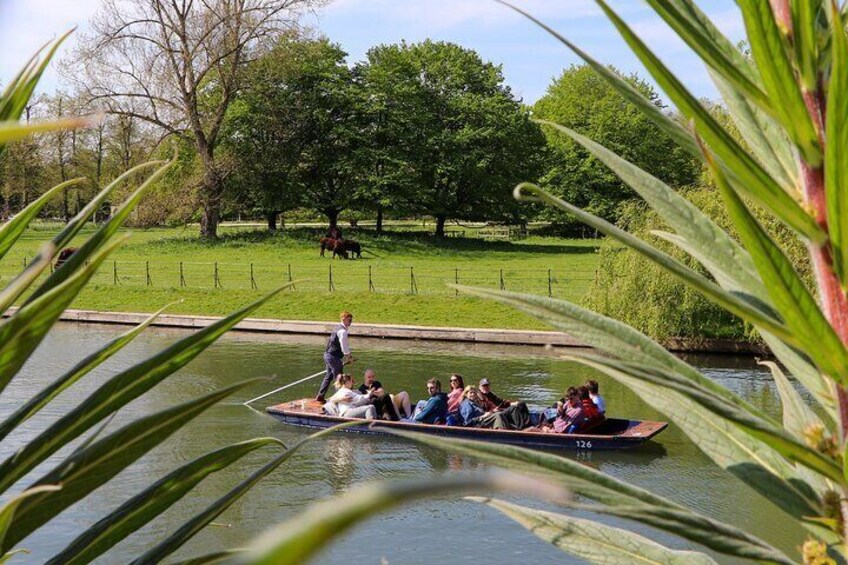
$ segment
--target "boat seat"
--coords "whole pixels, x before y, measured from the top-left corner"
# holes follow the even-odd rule
[[[601,415],[591,418],[585,419],[579,428],[576,433],[587,433],[596,428],[606,420],[605,415]]]

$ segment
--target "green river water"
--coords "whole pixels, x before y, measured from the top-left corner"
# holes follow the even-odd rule
[[[289,445],[308,433],[241,406],[240,402],[322,368],[323,338],[230,333],[183,370],[122,410],[108,426],[112,431],[131,418],[150,413],[249,377],[276,376],[273,380],[248,389],[208,411],[90,497],[61,514],[22,544],[33,553],[15,558],[14,563],[41,563],[64,547],[83,530],[139,490],[190,459],[230,443],[261,436],[276,436]],[[443,473],[486,472],[487,466],[461,456],[415,445],[403,439],[341,434],[310,445],[268,477],[175,555],[178,559],[244,544],[264,529],[296,515],[314,501],[325,499],[364,481],[406,479],[425,481]],[[339,564],[416,564],[474,562],[497,563],[579,563],[489,508],[457,498],[437,498],[381,514],[352,530],[323,551],[315,562]],[[359,382],[365,367],[373,367],[385,387],[393,391],[404,389],[421,399],[426,379],[458,372],[466,376],[466,385],[488,376],[499,394],[541,405],[551,404],[567,386],[584,382],[590,375],[599,380],[611,416],[645,419],[664,419],[647,402],[616,383],[576,365],[558,360],[555,353],[539,348],[356,339],[354,325],[351,339],[358,359],[354,371]],[[805,535],[776,507],[712,462],[673,424],[653,442],[630,452],[564,452],[598,469],[753,532],[793,555]],[[126,329],[94,325],[63,324],[54,329],[15,381],[0,397],[0,418],[9,414],[16,406],[85,355]],[[207,479],[193,494],[103,556],[101,563],[123,563],[168,533],[273,456],[273,448],[265,448]],[[8,438],[0,448],[3,459],[44,428],[116,370],[143,359],[187,333],[180,330],[151,329]],[[710,376],[770,413],[780,414],[779,400],[769,374],[747,357],[701,356],[688,359]],[[314,395],[317,380],[289,389],[278,401]],[[636,530],[677,548],[688,548],[687,542],[635,526]],[[29,482],[69,453],[63,450],[30,475]],[[532,506],[548,508],[543,502],[510,498]]]

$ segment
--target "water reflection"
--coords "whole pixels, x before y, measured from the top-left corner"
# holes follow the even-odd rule
[[[322,338],[231,333],[183,370],[122,410],[108,428],[113,430],[130,419],[182,402],[246,378],[275,375],[274,379],[239,392],[240,396],[211,409],[99,490],[98,494],[70,508],[25,543],[34,553],[18,562],[42,562],[64,547],[78,533],[152,481],[205,452],[252,437],[273,436],[292,446],[308,432],[284,425],[263,413],[240,406],[243,400],[315,372],[321,367]],[[469,458],[392,437],[340,434],[306,446],[217,520],[232,527],[205,530],[177,554],[181,558],[242,544],[269,525],[294,516],[312,502],[330,497],[364,481],[391,479],[428,480],[434,473],[483,472],[489,467]],[[578,365],[557,360],[557,352],[542,348],[359,339],[355,369],[358,381],[366,367],[373,367],[386,387],[423,397],[426,378],[457,372],[464,375],[467,385],[487,376],[498,394],[547,406],[569,386],[598,379],[611,416],[663,419],[648,402],[611,380]],[[405,509],[372,519],[322,554],[321,563],[377,563],[384,554],[394,563],[451,563],[478,554],[483,542],[491,562],[523,560],[570,562],[564,555],[491,510],[462,500],[444,498],[417,503],[413,511]],[[804,535],[769,502],[707,459],[680,430],[672,426],[653,443],[635,451],[566,453],[592,467],[651,490],[714,517],[748,529],[785,550],[794,551]],[[67,324],[53,331],[0,400],[0,416],[9,415],[22,401],[82,357],[124,330],[116,327]],[[194,494],[104,556],[104,563],[117,563],[163,537],[279,452],[270,446],[253,453],[237,464],[209,477]],[[60,396],[57,406],[34,418],[0,447],[3,458],[57,419],[65,407],[74,405],[115,371],[147,357],[186,334],[178,330],[155,330],[144,333],[128,348]],[[749,358],[715,356],[689,358],[708,375],[770,414],[779,415],[780,403],[768,372]],[[295,386],[276,401],[313,395],[317,382]],[[650,538],[687,548],[682,541],[652,533]],[[382,544],[348,543],[378,534]],[[35,471],[33,478],[61,459],[63,452]],[[519,500],[535,506],[547,507],[543,502]]]

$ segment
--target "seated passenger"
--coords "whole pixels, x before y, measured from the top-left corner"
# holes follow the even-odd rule
[[[554,421],[552,426],[548,425],[541,426],[540,430],[546,433],[572,433],[583,419],[583,405],[577,393],[569,396],[565,404],[559,410],[558,415]]]
[[[458,412],[460,405],[463,399],[465,387],[463,377],[457,374],[452,374],[450,377],[450,384],[451,390],[448,394],[448,413],[451,414]]]
[[[606,410],[605,403],[604,399],[599,395],[599,386],[596,380],[587,380],[584,386],[588,389],[590,397],[594,403],[597,407],[598,411],[601,415],[605,415]]]
[[[383,386],[375,377],[375,373],[373,369],[369,368],[365,371],[364,378],[364,382],[360,385],[359,390],[360,394],[370,394],[370,402],[375,408],[378,419],[386,416],[389,420],[396,421],[400,420],[397,409],[390,395],[385,392]],[[400,394],[407,394],[404,391]]]
[[[353,390],[354,380],[352,376],[348,374],[340,374],[334,384],[336,391],[326,402],[332,406],[324,410],[329,413],[335,409],[341,417],[354,418],[376,419],[376,410],[374,406],[370,404],[371,396],[370,392],[366,394],[360,394]]]
[[[599,409],[590,397],[588,387],[582,386],[578,388],[578,392],[584,412],[583,417],[587,420],[597,420],[601,415]]]
[[[479,382],[479,389],[487,402],[487,411],[494,411],[506,408],[510,406],[510,402],[503,399],[498,396],[492,391],[491,391],[489,379],[485,378]]]
[[[441,385],[438,379],[432,378],[427,381],[427,389],[430,396],[428,400],[422,404],[419,403],[420,409],[416,409],[416,412],[411,420],[417,423],[424,423],[428,424],[441,423],[445,423],[447,416],[447,394],[441,391]]]
[[[476,426],[478,421],[486,412],[486,402],[478,388],[470,385],[463,390],[462,399],[459,409],[459,415],[458,419],[461,426]]]

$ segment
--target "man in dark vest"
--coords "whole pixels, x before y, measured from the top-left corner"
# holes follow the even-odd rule
[[[347,311],[343,311],[340,315],[341,323],[334,328],[328,339],[327,345],[324,356],[326,368],[326,372],[315,400],[322,404],[325,402],[325,395],[331,383],[335,381],[336,377],[343,372],[343,365],[352,361],[351,352],[348,339],[348,329],[352,322],[353,315]]]

